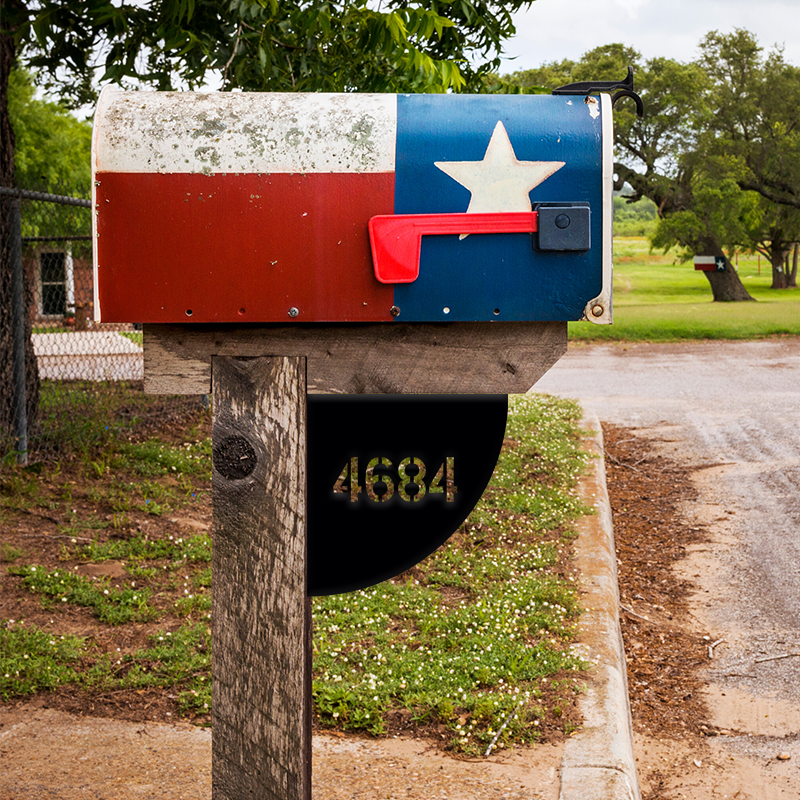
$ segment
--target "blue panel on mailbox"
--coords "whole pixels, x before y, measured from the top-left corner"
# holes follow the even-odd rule
[[[588,304],[610,289],[611,233],[610,219],[611,179],[610,103],[593,98],[537,95],[530,96],[398,95],[395,191],[395,214],[468,213],[530,211],[537,203],[589,206],[590,248],[571,250],[538,250],[536,233],[423,236],[419,275],[413,282],[395,285],[394,298],[401,321],[493,320],[572,320],[581,319]]]

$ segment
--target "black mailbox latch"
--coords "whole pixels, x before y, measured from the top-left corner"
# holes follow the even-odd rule
[[[587,250],[591,248],[590,207],[586,203],[561,203],[559,204],[539,204],[534,206],[534,210],[538,212],[538,232],[534,237],[534,248],[543,251],[578,251]]]

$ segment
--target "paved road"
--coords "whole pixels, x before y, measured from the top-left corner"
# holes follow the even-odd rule
[[[714,546],[696,554],[692,574],[699,590],[692,608],[698,620],[726,642],[718,647],[710,676],[712,696],[739,700],[735,708],[720,709],[722,722],[757,737],[790,736],[800,761],[800,656],[757,662],[772,656],[800,652],[800,339],[661,345],[612,345],[575,347],[536,385],[535,390],[576,397],[603,420],[634,427],[656,428],[662,437],[673,442],[669,447],[684,463],[709,466],[701,472],[704,499],[720,523]],[[777,714],[774,706],[792,711],[789,715]]]

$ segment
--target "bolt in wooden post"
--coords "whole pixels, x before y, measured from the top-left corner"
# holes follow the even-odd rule
[[[311,612],[306,590],[306,358],[261,357],[248,359],[215,356],[212,360],[213,392],[213,680],[212,795],[215,800],[311,800]]]

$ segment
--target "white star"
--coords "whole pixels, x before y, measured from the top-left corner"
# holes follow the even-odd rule
[[[564,166],[566,162],[554,161],[521,161],[517,159],[503,122],[498,120],[482,161],[434,162],[437,167],[470,191],[472,195],[466,213],[522,212],[531,210],[530,191]],[[468,234],[462,234],[460,238],[464,238]]]

